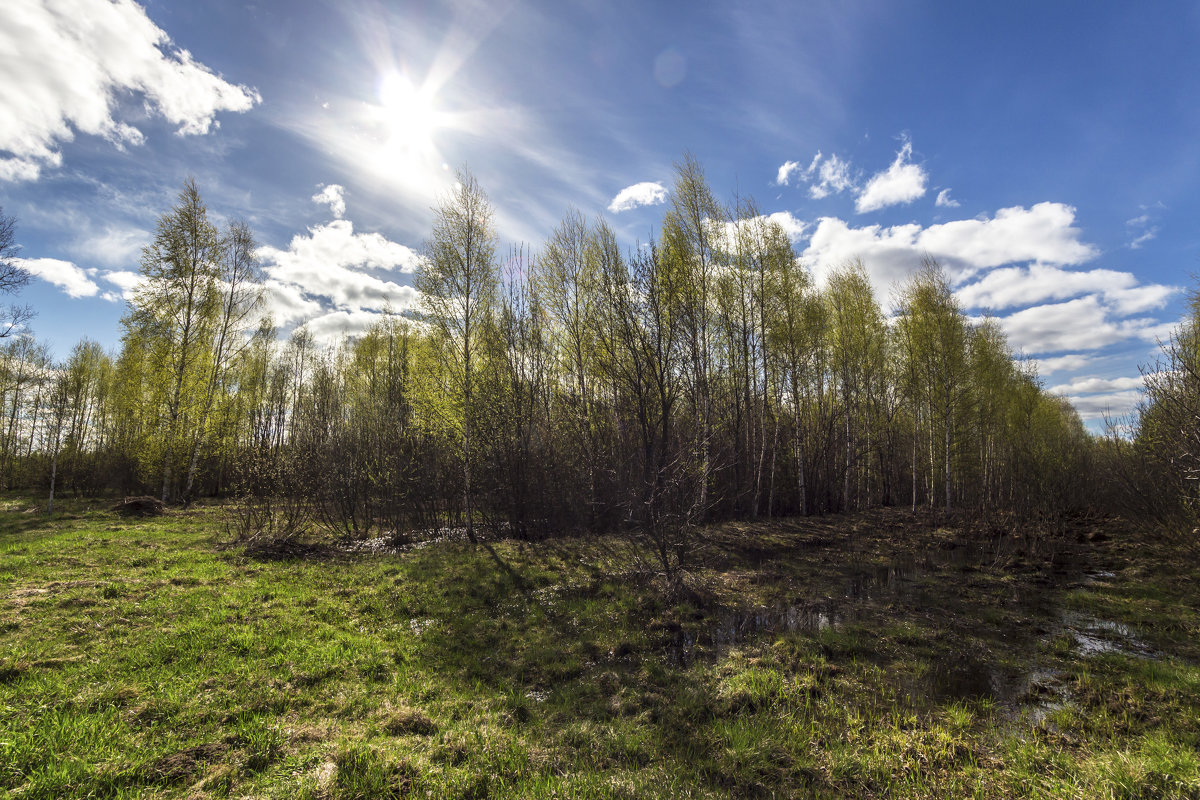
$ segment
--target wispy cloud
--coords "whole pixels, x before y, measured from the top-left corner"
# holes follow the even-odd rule
[[[1160,229],[1158,225],[1154,223],[1154,218],[1149,211],[1126,221],[1126,227],[1131,237],[1126,246],[1130,249],[1135,250],[1139,249],[1146,243],[1157,237]],[[1161,204],[1159,206],[1153,207],[1142,206],[1143,209],[1153,209],[1156,213]]]
[[[859,214],[877,210],[894,205],[910,203],[926,193],[927,174],[919,165],[911,163],[912,143],[906,139],[895,159],[887,170],[877,173],[869,180],[856,200],[856,209]]]
[[[0,181],[35,180],[43,167],[62,164],[61,145],[80,133],[102,137],[118,148],[143,144],[145,136],[137,127],[113,115],[125,95],[141,97],[145,110],[175,124],[179,135],[205,134],[219,124],[215,116],[222,111],[244,112],[262,100],[255,89],[228,82],[184,50],[173,46],[167,34],[150,21],[143,8],[131,0],[59,0],[53,4],[28,0],[9,0],[5,6],[5,22],[0,28],[0,53],[4,53],[4,79],[0,86]]]
[[[935,201],[935,206],[947,208],[957,208],[961,205],[958,201],[950,197],[950,189],[946,188],[940,190]]]
[[[1097,359],[1096,356],[1076,353],[1034,360],[1040,375],[1047,375],[1062,371],[1074,371],[1094,363]]]
[[[837,194],[856,187],[849,162],[842,160],[835,153],[825,158],[819,150],[802,176],[809,182],[809,195],[814,199],[822,199],[832,194]]]
[[[1142,376],[1129,377],[1107,378],[1090,377],[1078,378],[1067,383],[1055,385],[1049,388],[1049,392],[1070,395],[1077,395],[1083,393],[1092,393],[1122,391],[1133,389],[1141,389],[1145,383]]]
[[[790,184],[791,175],[801,172],[801,166],[798,162],[789,160],[784,162],[777,170],[776,184],[785,186]]]
[[[659,182],[641,182],[626,187],[618,192],[608,206],[608,210],[614,213],[627,211],[640,206],[657,205],[665,202],[667,195],[667,189]]]

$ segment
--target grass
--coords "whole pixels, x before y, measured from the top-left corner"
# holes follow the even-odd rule
[[[146,520],[121,520],[97,504],[77,502],[49,520],[15,497],[0,515],[0,795],[24,798],[100,797],[439,798],[1009,797],[1200,798],[1200,618],[1195,587],[1200,568],[1166,544],[1142,541],[1111,520],[1100,544],[1050,546],[1036,539],[991,539],[896,512],[719,527],[707,530],[682,597],[669,598],[624,541],[610,537],[470,545],[444,540],[396,554],[325,553],[307,558],[255,559],[221,544],[221,508],[203,507]],[[1087,651],[1085,635],[1109,644]]]

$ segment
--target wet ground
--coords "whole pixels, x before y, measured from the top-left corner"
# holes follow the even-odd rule
[[[1036,721],[1073,700],[1062,679],[1064,660],[1121,654],[1153,660],[1162,656],[1132,627],[1078,611],[1067,600],[1081,590],[1102,588],[1117,578],[1111,553],[1070,535],[974,535],[932,527],[920,538],[894,542],[876,533],[859,537],[809,535],[779,558],[757,564],[757,571],[794,588],[794,597],[771,602],[710,608],[689,621],[672,618],[657,623],[663,630],[662,658],[674,666],[719,660],[738,647],[758,645],[785,634],[805,634],[837,641],[839,631],[861,640],[878,637],[878,652],[862,652],[862,657],[894,668],[896,688],[914,701],[938,704],[957,700],[990,702],[1012,717],[1031,717]]]

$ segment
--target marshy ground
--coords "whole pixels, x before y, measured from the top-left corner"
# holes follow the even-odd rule
[[[134,521],[82,503],[51,519],[12,499],[0,517],[0,793],[15,797],[599,797],[1011,797],[1200,798],[1200,572],[1195,549],[1151,539],[1115,519],[1079,520],[1053,537],[890,510],[812,519],[725,524],[704,530],[681,593],[668,598],[651,565],[620,537],[466,543],[449,538],[405,548],[319,549],[303,557],[255,558],[223,544],[223,509],[211,506]]]

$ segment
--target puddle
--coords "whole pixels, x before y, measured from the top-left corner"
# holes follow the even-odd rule
[[[1000,665],[967,657],[950,663],[941,663],[901,683],[910,698],[936,704],[960,700],[990,700],[1011,716],[1028,716],[1035,722],[1039,722],[1065,703],[1065,696],[1059,682],[1060,672],[1037,668],[1031,669]]]
[[[792,604],[727,611],[702,630],[677,630],[666,649],[667,660],[684,667],[699,657],[714,661],[733,647],[751,639],[793,632],[817,632],[838,627],[855,619],[864,602],[900,600],[919,609],[930,609],[935,600],[919,581],[928,576],[944,576],[948,570],[974,571],[980,568],[1004,563],[1018,545],[1019,540],[1000,539],[927,551],[899,558],[885,565],[850,565],[833,585],[841,588],[824,600],[809,604]],[[1026,598],[1016,594],[1012,601],[1019,604]]]
[[[1063,630],[1071,636],[1081,657],[1089,657],[1108,654],[1122,654],[1147,659],[1159,658],[1160,654],[1140,638],[1127,625],[1071,612],[1062,612],[1061,619]]]
[[[816,632],[838,627],[845,621],[833,604],[819,604],[809,606],[785,605],[770,608],[762,607],[746,611],[736,611],[722,615],[717,622],[700,631],[680,630],[675,633],[666,649],[667,660],[678,666],[687,666],[699,658],[714,660],[741,643],[764,636],[799,631]]]
[[[739,644],[791,632],[817,633],[853,622],[873,603],[896,603],[925,614],[946,614],[946,600],[927,579],[943,581],[970,580],[971,573],[981,571],[990,576],[997,570],[1022,577],[1002,604],[1018,613],[1017,621],[993,626],[998,645],[1010,653],[1035,653],[1038,643],[1068,632],[1081,658],[1118,652],[1151,659],[1159,655],[1124,624],[1063,612],[1057,600],[1061,588],[1108,583],[1116,574],[1088,563],[1088,554],[1046,542],[1006,537],[903,556],[885,564],[857,564],[846,567],[830,585],[831,593],[822,601],[726,611],[702,629],[676,629],[665,648],[665,658],[676,666],[686,666],[698,660],[715,661]],[[1018,664],[966,656],[939,661],[920,674],[899,678],[900,690],[916,702],[935,704],[958,701],[988,700],[1016,723],[1040,725],[1072,702],[1057,671],[1027,662]]]

